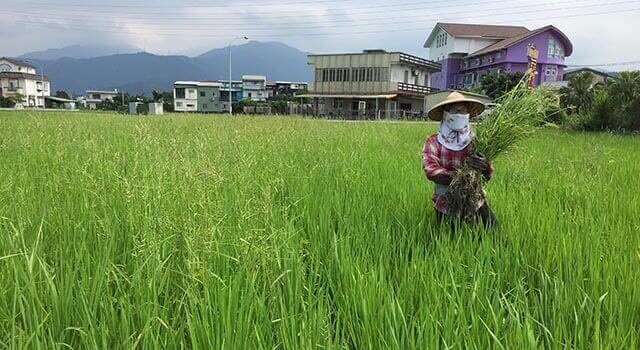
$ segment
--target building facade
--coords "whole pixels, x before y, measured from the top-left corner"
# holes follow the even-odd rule
[[[34,107],[45,108],[45,98],[50,95],[51,86],[48,77],[37,72],[35,66],[27,62],[11,58],[2,57],[0,60],[0,96],[7,97],[21,97],[21,100],[17,102],[17,107]]]
[[[308,63],[314,67],[315,78],[309,87],[309,93],[302,96],[314,99],[315,115],[332,117],[336,116],[350,118],[391,118],[409,114],[420,115],[425,112],[424,97],[435,90],[430,85],[431,74],[440,70],[440,65],[429,60],[399,52],[387,52],[383,50],[366,50],[360,53],[308,55]]]
[[[308,83],[304,82],[297,82],[278,81],[274,82],[267,82],[267,99],[276,98],[274,97],[283,96],[289,99],[293,98],[297,95],[304,93],[308,91]]]
[[[221,84],[220,91],[221,96],[220,99],[222,106],[223,111],[229,111],[229,94],[231,94],[231,98],[232,104],[237,102],[243,99],[243,82],[240,80],[233,80],[230,85],[229,80],[225,81],[220,81]]]
[[[177,112],[200,112],[204,113],[219,112],[224,110],[221,100],[221,91],[222,83],[214,81],[178,81],[174,83],[174,110]]]
[[[563,80],[563,72],[566,67],[564,58],[571,55],[573,49],[572,44],[565,34],[553,26],[547,26],[534,30],[530,30],[524,27],[443,23],[438,23],[425,42],[424,47],[429,49],[431,59],[440,63],[443,67],[440,72],[433,74],[431,83],[433,87],[440,89],[458,89],[478,86],[482,81],[482,77],[486,74],[499,71],[512,72],[526,72],[528,68],[528,45],[534,45],[539,51],[538,62],[535,81],[535,85],[552,84]]]
[[[119,96],[119,92],[116,90],[85,90],[85,96],[82,102],[85,108],[92,109],[96,109],[99,104],[105,101],[110,100],[115,101]]]
[[[243,99],[246,99],[256,101],[266,101],[267,97],[267,93],[266,86],[267,85],[266,76],[256,75],[242,75],[242,83]]]

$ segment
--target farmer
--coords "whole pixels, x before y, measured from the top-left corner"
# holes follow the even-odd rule
[[[484,175],[487,180],[491,178],[493,171],[493,164],[481,156],[473,153],[471,144],[474,137],[469,118],[475,118],[484,110],[485,106],[482,102],[469,98],[458,92],[451,92],[444,101],[436,105],[428,111],[428,117],[433,120],[440,121],[439,132],[427,138],[423,151],[423,168],[428,179],[435,183],[435,190],[432,198],[438,222],[444,221],[447,217],[447,207],[445,199],[445,194],[448,186],[451,182],[456,170],[464,166],[465,161],[474,169]],[[498,225],[498,221],[485,200],[480,200],[477,204],[477,211],[474,217],[476,221],[480,220],[485,227],[494,227]]]

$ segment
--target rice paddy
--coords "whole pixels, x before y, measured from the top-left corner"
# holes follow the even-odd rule
[[[420,155],[425,138],[436,129],[434,123],[347,123],[297,118],[201,116],[136,117],[83,113],[0,112],[0,348],[149,349],[414,349],[465,348],[488,349],[588,348],[637,349],[640,344],[640,137],[544,130],[496,160],[495,176],[486,186],[489,201],[502,225],[497,231],[465,226],[457,231],[437,225],[431,203],[432,186],[422,172]]]

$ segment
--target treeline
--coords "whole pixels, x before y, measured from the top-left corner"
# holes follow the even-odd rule
[[[568,82],[568,86],[557,89],[545,87],[546,93],[555,96],[549,101],[555,101],[547,106],[547,122],[558,124],[574,130],[597,131],[636,132],[640,131],[640,71],[619,72],[616,76],[607,79],[603,82],[598,82],[595,75],[590,72],[584,72],[571,76]],[[498,72],[500,73],[491,73],[484,76],[480,87],[472,89],[473,92],[483,93],[497,101],[515,86],[524,77],[523,73]]]

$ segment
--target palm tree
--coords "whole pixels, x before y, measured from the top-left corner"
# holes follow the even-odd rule
[[[634,101],[634,99],[640,98],[640,71],[625,71],[620,73],[614,78],[613,78],[609,86],[611,95],[620,103],[625,104]]]
[[[578,74],[571,76],[569,80],[568,86],[561,89],[561,101],[563,106],[573,109],[575,112],[589,107],[593,99],[594,75],[590,72],[583,72]]]

